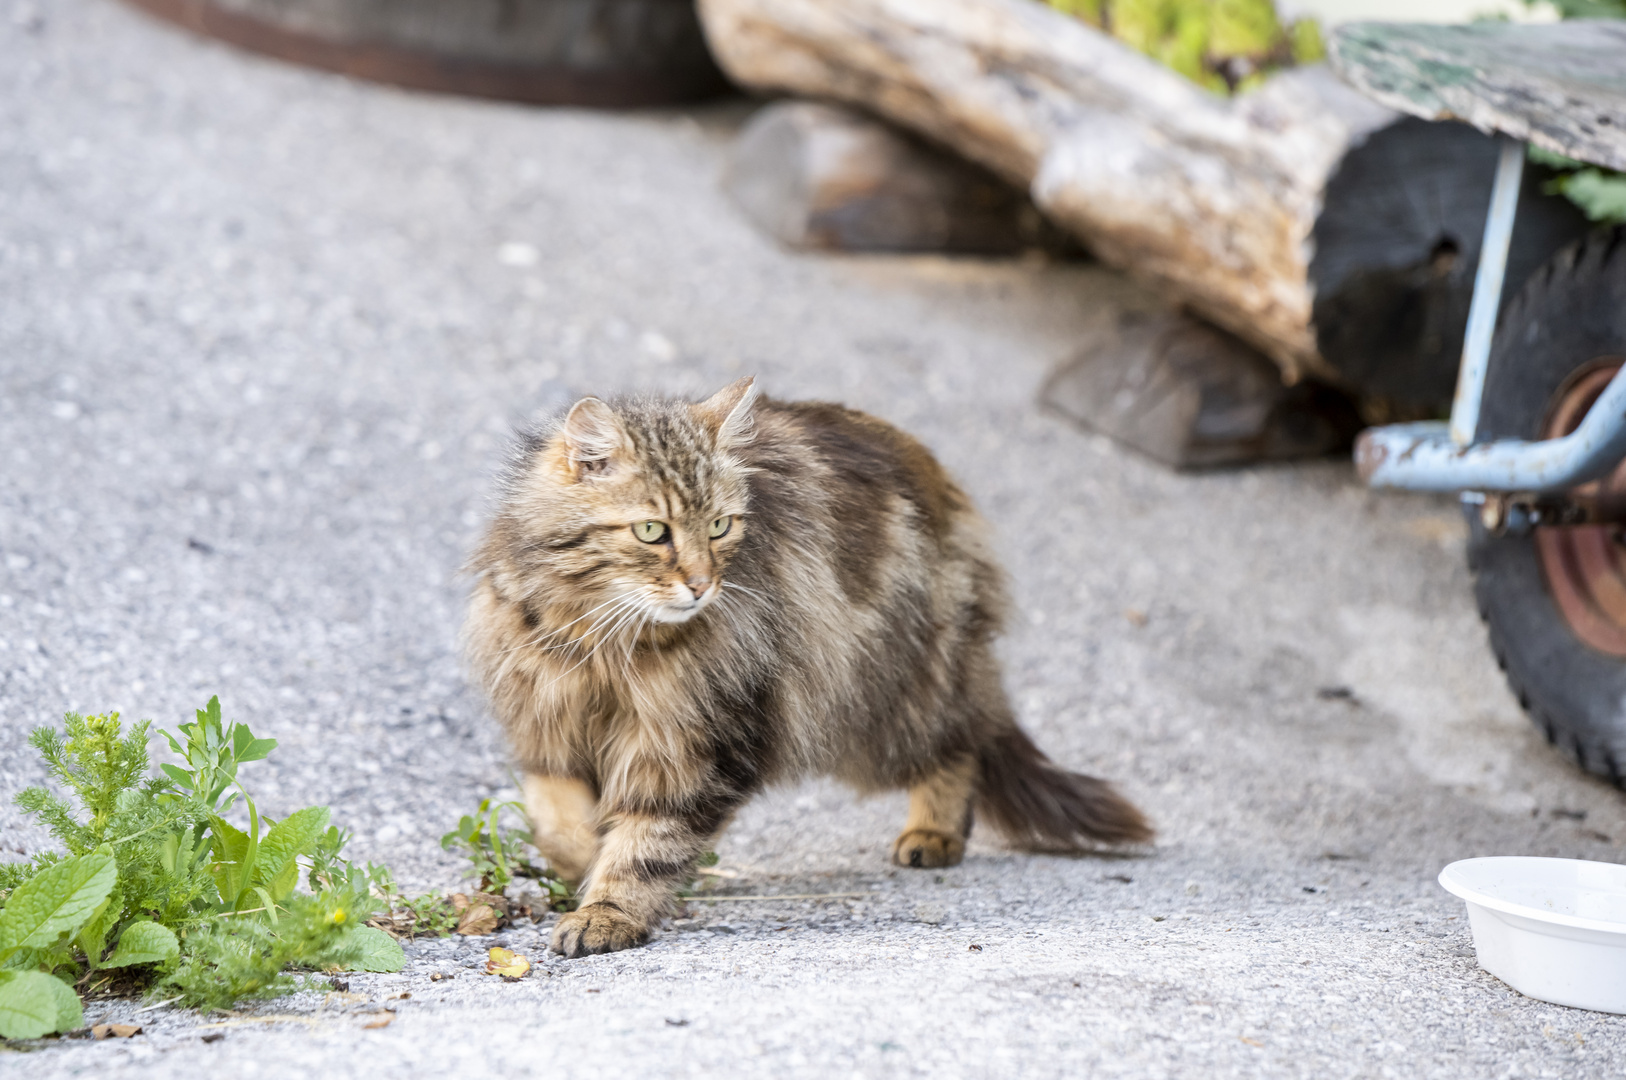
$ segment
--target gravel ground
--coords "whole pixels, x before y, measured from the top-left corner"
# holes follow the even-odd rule
[[[289,68],[184,36],[103,0],[0,7],[0,726],[0,844],[15,856],[43,843],[8,800],[40,775],[24,736],[69,708],[178,722],[213,694],[281,748],[244,777],[271,814],[320,801],[410,887],[451,888],[459,869],[435,842],[464,809],[510,784],[493,726],[458,671],[459,565],[487,512],[489,481],[514,426],[588,391],[703,392],[752,371],[778,396],[837,398],[905,425],[935,448],[994,520],[1021,611],[1004,651],[1022,719],[1061,761],[1119,779],[1163,829],[1156,852],[1142,859],[1067,859],[1010,853],[978,835],[963,866],[942,873],[894,871],[884,859],[904,806],[818,783],[764,795],[745,811],[719,850],[730,893],[860,893],[827,901],[695,903],[640,951],[569,962],[545,957],[546,924],[503,934],[538,970],[513,985],[475,973],[490,938],[417,942],[401,975],[351,977],[350,997],[300,996],[223,1019],[156,1010],[129,1042],[45,1042],[0,1055],[0,1073],[22,1076],[449,1074],[1490,1077],[1618,1075],[1626,1062],[1620,1021],[1525,1000],[1476,968],[1462,908],[1433,881],[1448,860],[1500,852],[1614,859],[1626,822],[1621,796],[1567,768],[1532,732],[1495,671],[1469,599],[1460,521],[1447,501],[1368,495],[1339,462],[1178,477],[1036,409],[1038,383],[1098,321],[1153,298],[1089,264],[788,256],[750,231],[718,197],[715,176],[747,103],[628,115],[529,109],[416,95]],[[140,1003],[100,1002],[91,1019],[128,1019]]]

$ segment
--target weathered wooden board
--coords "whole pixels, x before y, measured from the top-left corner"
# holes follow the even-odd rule
[[[1541,25],[1486,22],[1463,26],[1369,23],[1340,26],[1329,43],[1330,60],[1342,76],[1375,99],[1391,107],[1427,119],[1461,119],[1486,132],[1501,132],[1567,156],[1626,171],[1626,20],[1577,20]]]

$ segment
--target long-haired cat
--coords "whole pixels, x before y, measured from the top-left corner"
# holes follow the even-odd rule
[[[470,562],[477,579],[466,626],[470,662],[518,756],[538,848],[564,876],[581,881],[578,910],[560,917],[551,944],[568,957],[624,949],[645,941],[682,880],[742,803],[766,785],[822,773],[864,792],[906,788],[910,813],[891,855],[903,867],[942,867],[959,863],[976,813],[1021,847],[1052,851],[1148,840],[1153,832],[1137,809],[1104,782],[1054,766],[1015,723],[991,646],[1007,604],[984,521],[923,445],[879,419],[835,405],[763,400],[746,377],[705,401],[581,399],[554,430],[526,438],[488,534]]]

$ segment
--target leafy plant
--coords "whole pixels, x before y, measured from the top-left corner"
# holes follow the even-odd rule
[[[372,889],[384,905],[384,912],[370,921],[369,925],[382,929],[393,936],[411,939],[421,936],[441,936],[452,932],[458,924],[458,912],[448,898],[431,893],[409,898],[400,894],[390,873],[385,867],[369,864]]]
[[[1603,224],[1626,224],[1626,173],[1594,166],[1532,146],[1526,148],[1530,159],[1555,171],[1557,175],[1543,183],[1543,191],[1549,194],[1561,194],[1578,206],[1591,221]],[[1550,2],[1562,19],[1626,19],[1626,0],[1525,0],[1528,7]]]
[[[1560,19],[1581,19],[1626,18],[1626,0],[1547,0],[1558,11]],[[1527,6],[1536,7],[1539,0],[1526,0]]]
[[[83,1013],[75,986],[84,987],[106,968],[140,968],[162,989],[188,1005],[225,1006],[235,1000],[283,993],[298,986],[286,968],[398,971],[405,959],[397,943],[365,921],[390,901],[377,886],[390,878],[382,866],[355,867],[341,856],[347,836],[329,824],[327,807],[307,807],[277,821],[264,817],[237,777],[240,766],[267,757],[277,742],[255,737],[245,724],[224,724],[217,697],[190,723],[161,733],[184,764],[166,764],[149,776],[146,721],[123,733],[118,715],[65,717],[66,737],[42,727],[29,737],[53,780],[72,793],[79,809],[43,788],[27,788],[16,800],[19,807],[42,822],[66,851],[0,867],[0,1037],[31,1037],[80,1026]],[[249,828],[242,830],[224,818],[240,801]],[[297,894],[302,859],[308,868],[309,894]]]
[[[1252,89],[1270,70],[1321,60],[1325,53],[1318,22],[1305,17],[1284,26],[1271,0],[1047,0],[1050,6],[1081,19],[1206,88],[1225,95]]]
[[[539,865],[528,856],[526,849],[532,850],[533,833],[522,805],[512,801],[497,801],[489,799],[482,800],[476,814],[461,816],[458,827],[441,838],[442,849],[464,853],[471,865],[468,876],[477,878],[480,892],[499,894],[518,876],[538,881],[550,908],[568,911],[574,904],[574,889],[551,868]],[[524,823],[517,827],[505,827],[502,822],[505,813]]]
[[[1606,224],[1626,224],[1626,174],[1594,166],[1531,145],[1526,148],[1529,159],[1554,171],[1557,175],[1543,183],[1542,190],[1549,194],[1562,194],[1579,207],[1591,221]]]

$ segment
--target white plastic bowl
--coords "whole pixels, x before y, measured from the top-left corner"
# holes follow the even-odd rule
[[[1466,901],[1478,961],[1483,968],[1524,995],[1560,1005],[1626,1015],[1626,866],[1569,859],[1525,857],[1487,857],[1453,862],[1442,871],[1438,881],[1447,890]]]

